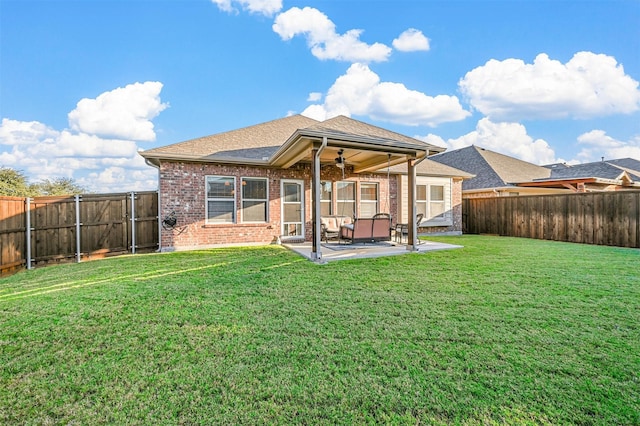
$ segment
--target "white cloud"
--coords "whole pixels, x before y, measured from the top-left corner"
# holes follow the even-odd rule
[[[307,100],[307,101],[312,102],[316,102],[322,99],[322,93],[318,92],[311,92],[308,97]]]
[[[272,16],[282,9],[282,0],[210,0],[217,5],[220,10],[230,13],[238,13],[236,6],[251,13],[255,13],[262,14],[266,16]]]
[[[397,38],[393,40],[392,44],[394,48],[400,51],[406,52],[417,51],[428,51],[430,48],[429,39],[419,30],[412,28],[405,31]]]
[[[492,118],[504,119],[567,118],[584,118],[631,113],[640,109],[640,96],[639,83],[625,73],[622,65],[617,63],[616,59],[610,56],[588,52],[577,52],[567,64],[551,59],[545,54],[539,54],[531,65],[519,59],[493,60],[467,73],[459,83],[460,89],[475,109]]]
[[[3,118],[0,127],[0,144],[7,145],[34,145],[42,141],[52,140],[58,137],[59,133],[53,129],[37,121],[25,122]]]
[[[603,156],[606,159],[634,158],[640,161],[640,136],[637,136],[628,141],[623,141],[617,140],[607,135],[605,131],[601,130],[593,130],[581,135],[577,138],[578,142],[582,147],[581,151],[577,154],[578,159],[583,162],[589,162],[600,161]]]
[[[341,35],[336,32],[335,24],[323,13],[317,9],[309,7],[302,8],[294,7],[276,16],[272,29],[284,40],[289,40],[298,35],[304,35],[313,55],[319,59],[324,60],[328,59],[355,62],[377,62],[386,61],[391,53],[391,48],[381,43],[376,43],[369,45],[359,40],[362,30],[352,29]]]
[[[70,128],[78,132],[108,137],[144,141],[151,141],[155,140],[154,126],[151,120],[169,105],[160,101],[160,95],[163,85],[159,82],[145,82],[132,84],[106,92],[93,99],[83,99],[77,103],[77,107],[68,114]]]
[[[0,126],[0,147],[4,146],[8,149],[0,153],[0,165],[22,170],[33,181],[56,178],[74,178],[79,184],[92,191],[115,192],[134,190],[151,190],[157,188],[157,171],[145,164],[144,160],[138,153],[138,147],[135,140],[149,131],[155,136],[151,119],[167,106],[160,102],[159,91],[163,85],[159,83],[136,83],[125,88],[103,93],[94,100],[84,100],[78,103],[79,107],[70,114],[70,124],[74,129],[56,130],[37,121],[25,122],[4,118]],[[110,122],[109,114],[119,114],[117,107],[127,110],[118,117],[124,116],[123,125],[127,130],[122,132],[131,138],[106,138],[101,133],[116,121]],[[130,117],[139,118],[145,116],[149,118],[140,120],[136,125]],[[90,123],[99,124],[92,127]],[[110,134],[115,132],[105,131]]]
[[[495,123],[486,117],[479,120],[475,130],[458,138],[445,140],[436,135],[430,134],[419,139],[452,149],[458,149],[473,145],[480,146],[487,149],[533,163],[543,165],[563,161],[556,159],[554,151],[544,139],[534,139],[527,134],[526,128],[522,124],[503,122]]]
[[[401,83],[381,82],[379,76],[370,70],[368,66],[363,64],[352,64],[345,75],[339,77],[328,91],[323,104],[310,105],[302,114],[318,120],[322,120],[339,115],[351,116],[351,114],[369,116],[373,119],[407,125],[425,125],[434,127],[441,123],[462,120],[471,114],[462,108],[456,96],[440,95],[432,97],[420,92],[408,89]]]

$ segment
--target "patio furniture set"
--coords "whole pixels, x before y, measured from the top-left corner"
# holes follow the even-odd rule
[[[387,213],[379,213],[370,218],[352,218],[348,216],[340,216],[334,215],[321,217],[321,239],[327,243],[331,239],[338,239],[339,245],[343,242],[360,243],[371,243],[385,241],[391,241],[392,237],[392,231],[396,242],[402,242],[403,237],[408,235],[409,223],[398,223],[394,226],[392,226],[391,216]],[[422,220],[423,214],[418,214],[416,219],[418,226]]]

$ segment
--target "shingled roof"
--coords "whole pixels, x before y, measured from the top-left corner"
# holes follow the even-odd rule
[[[613,180],[621,179],[619,178],[627,172],[632,180],[640,180],[640,172],[633,173],[626,169],[614,163],[631,165],[634,161],[639,164],[640,162],[630,159],[624,159],[609,161],[604,161],[571,165],[561,165],[555,164],[544,167],[551,170],[551,175],[545,179],[533,179],[536,181],[570,179],[574,180],[579,179],[597,178]]]
[[[506,187],[519,183],[541,178],[548,178],[551,174],[551,170],[505,155],[473,145],[461,149],[449,151],[428,157],[432,160],[464,171],[476,176],[463,182],[463,190],[473,190]]]
[[[144,151],[140,154],[147,159],[164,158],[190,160],[202,160],[217,161],[232,160],[236,162],[266,162],[297,129],[308,127],[318,123],[319,121],[300,115],[291,116],[239,129],[203,137]]]
[[[321,122],[301,115],[295,115],[239,129],[174,144],[141,152],[142,156],[157,165],[161,159],[193,161],[227,162],[260,165],[268,165],[285,145],[295,140],[296,134],[321,134],[337,139],[351,140],[355,139],[364,140],[377,145],[397,148],[406,145],[423,152],[440,152],[445,149],[413,138],[344,116],[338,116]]]

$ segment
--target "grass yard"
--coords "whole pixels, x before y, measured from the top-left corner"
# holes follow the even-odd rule
[[[241,248],[131,256],[24,271],[0,281],[0,424],[453,424],[640,424],[640,250],[488,236],[465,236],[432,239],[464,245],[464,249],[314,265],[281,247]]]

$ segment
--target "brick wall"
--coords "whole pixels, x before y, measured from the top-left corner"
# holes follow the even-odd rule
[[[160,168],[160,215],[161,219],[174,212],[178,222],[174,229],[162,229],[161,248],[166,250],[213,246],[221,244],[269,243],[281,234],[281,206],[280,202],[281,180],[286,179],[304,180],[305,222],[305,238],[310,241],[312,233],[311,212],[311,169],[309,164],[297,164],[288,169],[281,169],[235,165],[227,165],[162,161]],[[239,211],[241,206],[240,190],[236,195],[237,209],[236,216],[238,224],[205,224],[205,217],[205,179],[207,175],[235,176],[238,186],[241,177],[268,177],[269,199],[269,215],[267,223],[240,223],[241,215]],[[353,174],[351,168],[347,167],[344,178],[353,182],[379,182],[379,211],[390,212],[393,217],[397,216],[397,201],[394,195],[397,190],[397,181],[393,176],[389,185],[386,174]],[[338,181],[343,180],[342,171],[333,165],[327,165],[321,167],[321,180]],[[361,194],[356,190],[356,205]]]

